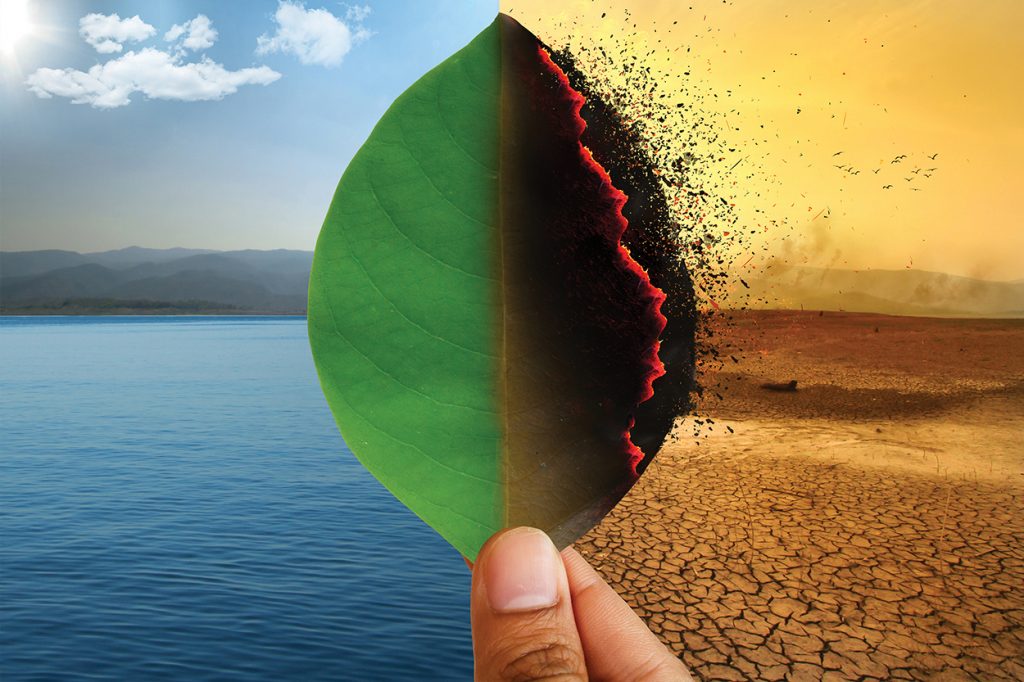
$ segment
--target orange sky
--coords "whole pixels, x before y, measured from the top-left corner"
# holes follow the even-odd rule
[[[931,0],[834,2],[803,0],[734,4],[706,1],[594,1],[502,0],[502,8],[554,47],[586,41],[611,45],[637,28],[631,42],[641,54],[654,47],[653,63],[671,57],[673,76],[663,80],[666,91],[678,90],[672,78],[689,78],[690,85],[722,95],[717,101],[731,129],[724,132],[737,147],[749,149],[754,177],[743,179],[745,196],[736,198],[740,219],[752,225],[758,210],[793,227],[758,238],[790,262],[850,268],[923,269],[993,279],[1024,279],[1024,235],[1016,204],[1024,193],[1024,88],[1024,1],[990,0],[977,4],[954,0]],[[764,264],[760,243],[746,247],[758,255],[748,267]],[[835,168],[834,164],[852,166],[857,175]],[[896,165],[890,161],[904,153],[908,157]]]

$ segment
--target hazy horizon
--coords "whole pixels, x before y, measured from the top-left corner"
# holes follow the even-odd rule
[[[242,246],[224,249],[178,245],[167,247],[145,246],[137,243],[106,249],[97,249],[85,251],[63,248],[21,249],[6,249],[0,242],[0,253],[8,254],[59,251],[74,253],[84,256],[98,255],[135,249],[147,251],[177,251],[223,253],[247,251],[265,252],[284,251],[313,254],[313,248],[296,248],[282,247],[260,248]],[[929,274],[996,283],[1017,283],[1024,282],[1024,277],[1013,277],[1002,279],[921,268],[902,268],[869,267],[858,268],[829,265],[812,265],[800,263],[793,264],[776,261],[769,264],[760,275],[764,279],[772,279],[769,270],[780,268],[791,269],[803,269],[824,272],[839,272],[862,273],[870,272],[889,273],[916,272],[922,274]]]

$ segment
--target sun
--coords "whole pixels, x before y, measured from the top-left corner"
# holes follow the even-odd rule
[[[31,32],[32,24],[29,14],[28,0],[0,0],[0,51],[7,53],[13,52],[18,41]]]

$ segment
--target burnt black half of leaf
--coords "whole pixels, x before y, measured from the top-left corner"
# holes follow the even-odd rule
[[[654,381],[654,396],[637,406],[634,426],[631,431],[632,441],[644,452],[644,460],[637,466],[640,473],[646,468],[672,429],[676,418],[692,410],[692,396],[695,389],[695,342],[698,314],[691,277],[680,256],[680,225],[674,222],[666,197],[649,156],[643,151],[644,140],[638,128],[625,126],[618,111],[600,96],[598,87],[577,66],[572,54],[564,50],[551,53],[551,58],[564,72],[573,88],[586,99],[581,114],[587,126],[582,139],[595,158],[608,172],[617,188],[629,197],[622,211],[628,222],[628,227],[622,238],[633,259],[646,269],[652,284],[667,294],[660,310],[668,320],[661,336],[659,355],[666,373]]]
[[[546,529],[558,545],[572,541],[602,518],[629,489],[661,445],[689,395],[693,372],[692,320],[666,339],[665,295],[681,291],[692,306],[692,290],[684,269],[682,285],[665,273],[658,286],[650,275],[652,264],[665,271],[677,261],[678,247],[668,236],[667,207],[648,168],[648,178],[615,153],[617,129],[611,123],[598,125],[595,140],[589,141],[590,122],[579,114],[588,108],[562,68],[533,34],[508,17],[502,18],[502,117],[499,270],[504,281],[501,313],[504,407],[506,416],[508,525],[532,525]],[[658,340],[685,385],[658,400],[655,410],[645,406],[671,385],[663,379]]]

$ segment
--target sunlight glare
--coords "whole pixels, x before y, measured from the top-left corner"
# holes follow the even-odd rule
[[[32,27],[28,9],[28,0],[0,0],[0,51],[7,53],[13,52],[16,44],[19,40],[30,32]]]

